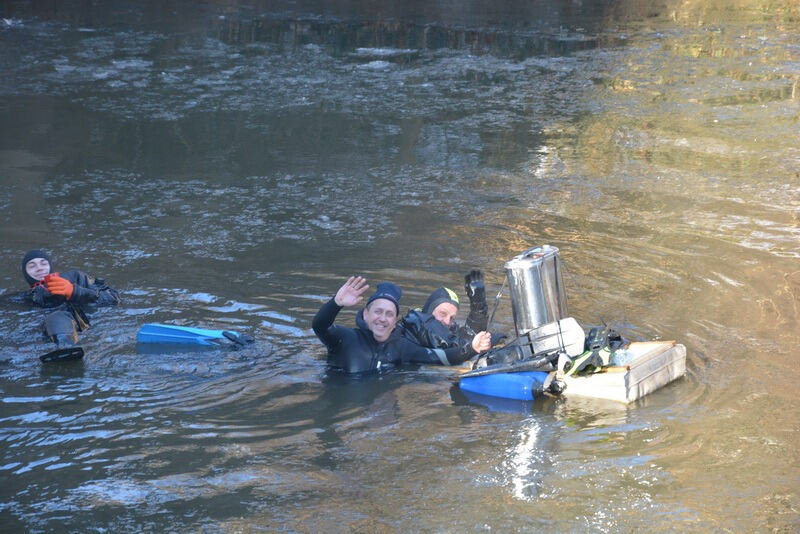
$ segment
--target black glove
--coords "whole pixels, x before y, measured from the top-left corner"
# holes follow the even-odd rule
[[[479,270],[473,268],[465,277],[465,291],[469,299],[470,305],[470,311],[466,321],[466,326],[470,328],[475,332],[485,331],[488,326],[488,303],[487,305],[483,273]]]
[[[482,272],[480,270],[474,269],[469,272],[465,277],[465,291],[472,305],[473,302],[481,302],[485,305],[486,301],[484,279]]]

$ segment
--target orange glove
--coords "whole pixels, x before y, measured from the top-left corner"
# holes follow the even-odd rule
[[[63,278],[57,273],[53,273],[45,276],[45,283],[48,290],[51,294],[64,296],[68,301],[74,293],[74,285],[69,281]]]

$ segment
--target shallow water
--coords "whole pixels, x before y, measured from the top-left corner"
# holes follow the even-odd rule
[[[467,531],[796,530],[800,522],[797,379],[800,303],[800,40],[800,12],[792,2],[664,2],[504,3],[495,9],[449,2],[388,4],[227,2],[174,2],[158,7],[0,1],[0,208],[0,281],[6,293],[23,290],[18,258],[33,246],[53,250],[57,269],[78,267],[102,276],[123,292],[124,305],[99,312],[82,338],[88,354],[81,365],[42,367],[36,357],[49,346],[40,336],[41,313],[7,303],[0,324],[0,474],[0,523],[6,531],[185,530],[226,531]],[[380,377],[349,379],[326,374],[324,350],[309,328],[313,314],[351,273],[402,285],[405,307],[417,306],[440,284],[460,290],[462,276],[474,266],[485,270],[492,300],[503,282],[503,262],[533,245],[560,247],[571,312],[584,326],[614,323],[632,340],[675,339],[687,346],[688,376],[629,406],[565,398],[524,403],[478,402],[460,393],[446,369],[404,369]],[[169,322],[250,332],[258,342],[244,349],[164,353],[136,345],[135,332],[144,322]],[[497,307],[496,329],[514,331],[507,295]]]

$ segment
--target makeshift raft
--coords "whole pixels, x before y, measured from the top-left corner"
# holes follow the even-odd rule
[[[563,372],[536,370],[537,356],[561,354],[572,359],[583,351],[583,331],[574,319],[569,318],[560,261],[557,248],[546,245],[527,250],[506,263],[505,267],[518,339],[521,340],[520,359],[511,364],[491,369],[470,371],[460,378],[459,387],[466,392],[507,399],[532,400],[548,391],[552,380],[557,377],[566,387],[560,393],[565,396],[584,397],[630,403],[685,375],[686,371],[686,348],[674,341],[633,342],[624,346],[625,364],[618,366],[606,366],[590,374],[563,376]]]
[[[686,350],[684,346],[673,341],[666,342],[650,342],[632,343],[624,350],[634,358],[625,366],[609,366],[596,373],[585,375],[563,377],[566,388],[561,395],[567,397],[576,396],[630,403],[685,375],[686,371]],[[541,371],[524,371],[522,372],[496,373],[482,376],[462,377],[459,383],[460,388],[465,391],[488,396],[519,400],[532,400],[545,393],[553,374]]]

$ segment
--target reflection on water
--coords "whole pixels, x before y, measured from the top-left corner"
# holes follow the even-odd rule
[[[18,257],[34,245],[54,250],[57,268],[82,267],[124,291],[124,305],[98,313],[82,339],[88,354],[81,364],[41,367],[35,358],[49,346],[39,333],[40,313],[5,301],[0,327],[0,442],[3,446],[0,522],[6,531],[114,529],[358,531],[787,530],[798,524],[796,441],[800,290],[797,33],[800,15],[794,2],[504,2],[493,6],[460,2],[179,2],[151,5],[0,1],[0,208],[0,278],[7,293],[22,289]],[[465,396],[446,369],[408,369],[377,377],[343,377],[325,372],[323,349],[310,330],[311,317],[347,275],[359,272],[373,282],[390,278],[404,287],[404,307],[418,306],[440,284],[459,289],[465,271],[483,268],[492,299],[503,283],[502,263],[523,250],[547,242],[562,250],[570,310],[583,325],[613,323],[633,340],[676,339],[688,346],[688,376],[629,406],[574,399],[542,399],[525,404]],[[135,333],[144,322],[166,322],[250,332],[258,342],[243,349],[179,350],[136,346]],[[502,297],[494,324],[498,331],[514,331],[510,303]],[[344,310],[339,321],[352,325],[355,311]]]
[[[434,24],[362,21],[352,22],[261,20],[248,21],[223,19],[216,30],[217,37],[224,42],[247,43],[269,42],[294,48],[310,45],[323,46],[335,55],[346,54],[363,62],[386,61],[405,65],[421,59],[421,50],[461,49],[473,54],[488,54],[520,60],[535,56],[562,56],[603,46],[621,45],[625,40],[615,41],[613,36],[603,39],[593,36],[548,28],[544,31],[482,29],[450,27]]]

